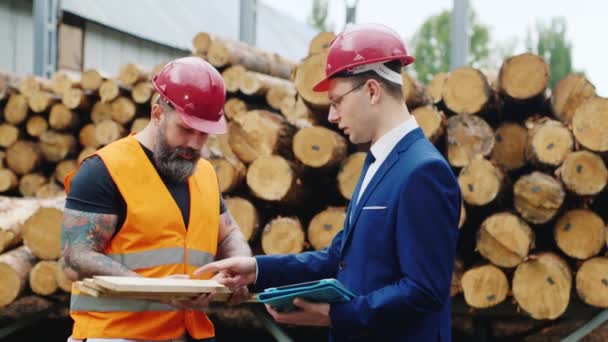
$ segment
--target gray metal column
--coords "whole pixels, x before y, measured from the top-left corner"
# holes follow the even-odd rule
[[[248,44],[252,45],[256,45],[256,37],[257,15],[257,0],[240,0],[240,15],[239,36],[239,40]]]
[[[33,71],[35,75],[50,78],[56,71],[57,57],[58,0],[33,0],[33,45],[33,64]]]
[[[450,71],[461,66],[467,65],[469,49],[468,24],[468,20],[469,0],[453,0],[453,7],[451,21],[451,40]]]

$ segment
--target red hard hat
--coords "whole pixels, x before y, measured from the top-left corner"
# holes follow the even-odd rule
[[[359,24],[352,26],[341,33],[333,40],[329,48],[326,67],[326,77],[314,86],[313,90],[317,92],[327,91],[330,78],[340,73],[361,65],[400,60],[403,67],[414,61],[414,57],[408,55],[405,45],[397,33],[389,27],[379,24]]]
[[[227,126],[223,109],[225,101],[225,88],[222,76],[214,67],[204,60],[198,57],[184,57],[169,62],[152,80],[152,84],[161,97],[173,107],[188,126],[199,131],[212,134],[222,134],[226,132]]]

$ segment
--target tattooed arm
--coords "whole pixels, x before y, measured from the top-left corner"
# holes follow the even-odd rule
[[[115,261],[103,254],[104,249],[107,247],[111,240],[115,231],[117,222],[117,215],[86,212],[65,208],[63,216],[61,235],[61,245],[63,257],[63,266],[68,276],[76,279],[80,279],[94,275],[138,276],[138,274],[130,270],[120,263]]]
[[[252,254],[249,244],[242,233],[240,228],[236,222],[232,217],[229,210],[226,209],[220,216],[220,221],[218,245],[218,259],[220,259],[237,256],[251,256]]]

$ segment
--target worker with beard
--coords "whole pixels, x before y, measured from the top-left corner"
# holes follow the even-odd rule
[[[64,180],[67,196],[62,225],[61,242],[63,257],[62,266],[70,278],[75,280],[98,275],[154,277],[191,277],[194,270],[214,260],[237,256],[251,256],[250,247],[223,201],[214,169],[209,162],[201,158],[200,153],[210,134],[224,134],[227,126],[224,115],[225,89],[222,77],[210,64],[196,56],[172,60],[153,78],[152,83],[160,96],[151,109],[151,121],[142,131],[109,144],[81,162]],[[191,300],[173,300],[165,302],[87,297],[73,288],[69,312],[75,323],[70,341],[214,341],[214,326],[204,312],[213,295],[204,294]],[[243,287],[233,292],[231,303],[239,303],[248,297],[247,287]],[[212,274],[204,274],[198,278],[208,279]]]

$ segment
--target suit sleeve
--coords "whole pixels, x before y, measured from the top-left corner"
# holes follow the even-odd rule
[[[339,252],[342,243],[343,229],[335,235],[331,245],[323,250],[319,251],[306,252],[297,254],[261,256],[256,256],[256,260],[258,269],[258,277],[256,283],[249,288],[254,292],[260,292],[266,288],[322,279],[335,277],[338,266]]]
[[[339,330],[352,332],[389,326],[422,313],[441,311],[450,299],[449,295],[455,254],[458,237],[458,223],[461,199],[459,186],[450,168],[442,160],[434,160],[422,164],[412,171],[400,192],[396,212],[395,234],[397,246],[399,266],[403,277],[396,282],[346,303],[332,304],[330,312],[333,327]]]

